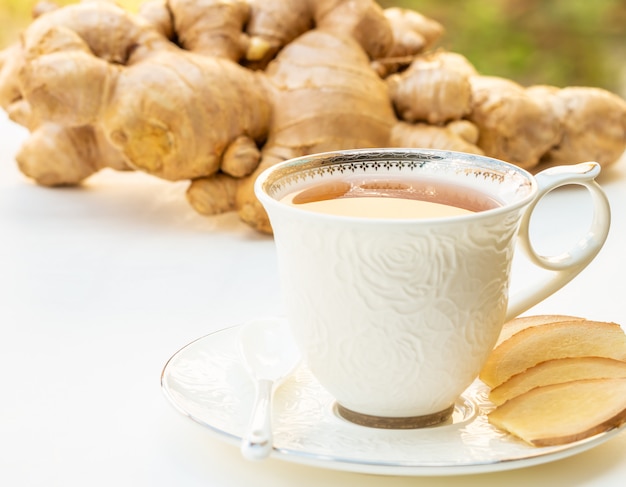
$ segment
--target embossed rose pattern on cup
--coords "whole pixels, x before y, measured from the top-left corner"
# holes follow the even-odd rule
[[[369,411],[384,410],[389,415],[390,403],[411,405],[393,412],[397,415],[419,415],[421,411],[443,410],[455,400],[457,394],[449,392],[465,389],[472,381],[485,358],[483,350],[489,349],[496,339],[506,307],[506,284],[517,219],[497,217],[476,226],[423,226],[413,232],[351,227],[347,229],[318,227],[313,221],[289,221],[290,237],[286,242],[277,234],[276,243],[282,258],[281,267],[289,270],[281,274],[286,301],[292,312],[292,327],[311,369],[322,382],[332,377],[330,391],[344,407],[358,411],[367,402]],[[454,365],[459,355],[467,358],[462,370]],[[359,376],[352,373],[356,369],[370,370],[367,375]],[[498,234],[499,239],[483,238],[485,232]],[[300,276],[306,276],[311,285],[298,281]],[[384,397],[377,393],[383,385],[387,393]],[[439,394],[422,394],[426,391],[439,390]]]

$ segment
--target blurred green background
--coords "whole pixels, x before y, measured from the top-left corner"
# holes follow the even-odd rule
[[[446,31],[438,46],[463,54],[474,64],[481,73],[506,77],[526,85],[535,84],[598,86],[615,92],[626,98],[626,0],[378,0],[383,7],[400,6],[412,8],[442,23]],[[37,0],[0,0],[0,47],[15,40],[23,27],[28,24],[32,7]],[[134,11],[142,0],[121,0],[117,2]],[[74,3],[70,0],[58,0],[59,4]]]
[[[443,24],[447,31],[438,45],[466,56],[481,73],[511,78],[523,84],[552,84],[558,86],[582,85],[603,87],[626,97],[626,0],[442,0],[380,0],[382,6],[400,5],[413,8]]]

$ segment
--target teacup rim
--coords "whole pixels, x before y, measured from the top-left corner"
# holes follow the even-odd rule
[[[264,207],[278,207],[287,212],[295,212],[305,218],[322,218],[327,221],[352,222],[368,222],[387,225],[413,223],[418,224],[447,224],[459,221],[476,220],[514,211],[527,205],[534,199],[538,191],[537,181],[530,172],[521,167],[503,160],[484,155],[448,150],[424,148],[360,148],[322,152],[296,157],[282,161],[264,170],[255,180],[254,189],[256,196]],[[319,160],[330,160],[343,157],[365,155],[373,155],[379,154],[383,157],[398,157],[410,155],[418,155],[438,156],[444,159],[453,159],[457,161],[481,161],[513,172],[525,179],[528,190],[528,194],[516,201],[508,203],[489,209],[469,214],[424,219],[416,218],[382,218],[324,214],[285,204],[270,195],[266,190],[266,186],[280,178],[272,179],[272,175],[291,166],[295,168]]]

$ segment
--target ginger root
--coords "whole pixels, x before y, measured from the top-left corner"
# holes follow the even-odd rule
[[[191,179],[215,174],[225,158],[227,168],[233,165],[229,160],[243,161],[245,169],[228,169],[238,175],[248,175],[258,163],[259,153],[250,150],[250,143],[241,142],[243,137],[259,143],[264,139],[268,129],[270,109],[266,94],[256,73],[226,59],[198,55],[181,49],[167,40],[148,24],[109,3],[87,2],[56,10],[41,16],[28,29],[24,44],[24,64],[19,73],[20,95],[30,106],[34,119],[59,124],[65,127],[91,127],[104,134],[106,141],[118,151],[128,166],[168,180]],[[126,36],[106,36],[105,30],[113,24]]]
[[[559,120],[561,129],[560,140],[543,155],[540,161],[543,167],[549,165],[570,164],[574,161],[595,160],[605,167],[618,160],[624,151],[626,122],[626,101],[608,91],[590,87],[569,87],[561,89],[548,86],[533,86],[526,90],[534,98],[543,99],[550,104]]]
[[[523,87],[512,81],[496,77],[482,76],[475,76],[471,78],[472,90],[472,109],[468,118],[478,126],[480,134],[478,145],[489,155],[529,169],[537,165],[542,156],[559,142],[560,126],[558,118],[548,105],[540,103],[526,92]]]
[[[35,9],[36,17],[17,43],[0,52],[0,104],[13,120],[32,131],[16,159],[22,172],[44,186],[78,184],[104,167],[139,170],[167,180],[190,180],[187,199],[200,214],[212,214],[236,210],[244,221],[263,232],[272,232],[268,219],[252,191],[254,180],[261,170],[283,160],[320,151],[370,147],[428,147],[487,154],[535,171],[539,166],[595,160],[606,166],[618,160],[626,147],[626,102],[616,95],[596,88],[523,87],[512,81],[479,73],[461,54],[433,48],[443,33],[443,25],[412,10],[397,8],[383,9],[373,0],[149,0],[136,16],[108,1],[85,1],[60,8],[47,4]]]
[[[415,147],[448,150],[478,154],[483,154],[483,152],[476,144],[478,140],[478,130],[476,126],[467,120],[456,120],[445,126],[438,126],[421,123],[412,124],[403,122],[398,122],[392,129],[390,137],[390,145],[397,147]]]
[[[107,167],[119,170],[129,170],[119,153],[106,140],[101,132],[97,128],[89,126],[67,127],[50,122],[44,122],[36,128],[22,146],[16,156],[16,160],[19,168],[25,175],[35,180],[43,186],[69,186],[77,184],[101,169]]]
[[[472,101],[472,89],[468,72],[474,68],[468,64],[465,71],[458,66],[459,62],[448,53],[439,52],[429,56],[421,56],[415,59],[405,71],[389,76],[387,82],[390,97],[401,119],[408,122],[425,121],[433,125],[445,123],[451,120],[459,120],[470,113]]]

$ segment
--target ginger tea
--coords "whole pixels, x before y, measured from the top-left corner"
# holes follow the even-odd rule
[[[500,203],[488,195],[470,188],[453,185],[436,180],[378,179],[361,179],[355,178],[319,183],[291,193],[282,198],[282,202],[310,211],[340,216],[391,219],[429,219],[464,215],[499,207]]]

